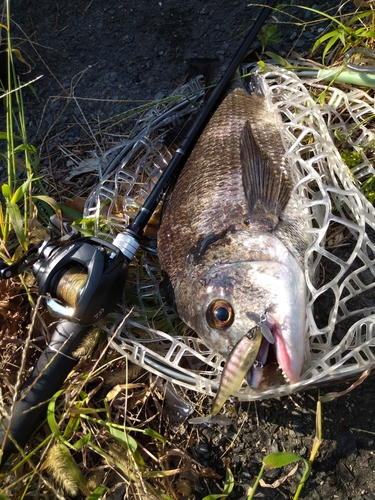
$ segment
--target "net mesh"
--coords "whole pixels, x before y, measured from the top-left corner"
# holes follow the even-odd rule
[[[344,86],[327,88],[311,81],[301,81],[295,73],[276,67],[268,67],[259,75],[263,82],[267,98],[276,105],[281,117],[281,132],[288,162],[293,166],[294,184],[303,211],[310,220],[311,244],[305,256],[305,274],[308,291],[307,321],[308,334],[305,364],[299,381],[291,385],[281,382],[256,393],[244,382],[235,395],[241,400],[249,400],[276,397],[356,375],[375,364],[375,279],[375,247],[374,242],[375,210],[358,188],[358,183],[375,174],[372,164],[374,137],[371,126],[375,101],[365,91]],[[181,386],[211,395],[217,392],[225,359],[213,350],[184,325],[165,302],[161,286],[162,279],[157,257],[148,249],[143,249],[131,264],[129,274],[133,299],[123,311],[114,316],[114,321],[108,329],[113,348],[133,362],[160,376]],[[162,108],[155,108],[140,122],[134,137],[107,152],[102,159],[100,181],[88,199],[84,216],[94,219],[97,235],[102,236],[100,221],[105,217],[111,236],[125,228],[145,199],[166,165],[170,154],[164,144],[165,135],[178,119],[191,115],[203,100],[202,79],[198,78],[179,90],[178,98]],[[358,152],[358,162],[349,170],[334,144],[344,140],[348,150]],[[318,104],[317,94],[325,92],[324,104]],[[118,210],[116,200],[121,200],[122,209]],[[102,208],[107,205],[104,217]]]

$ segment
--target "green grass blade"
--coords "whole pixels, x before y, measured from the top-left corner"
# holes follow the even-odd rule
[[[15,204],[19,202],[24,196],[28,194],[29,187],[33,179],[31,175],[22,185],[17,188],[12,197],[10,201],[10,202]]]
[[[47,421],[51,431],[54,436],[58,439],[62,436],[59,428],[56,421],[55,414],[55,410],[57,398],[63,393],[63,390],[59,390],[51,399],[48,405],[47,414]]]
[[[10,202],[6,203],[6,208],[14,231],[21,246],[25,249],[26,251],[28,247],[26,238],[23,225],[23,219],[19,208],[17,204]]]
[[[300,456],[292,452],[278,452],[267,455],[262,461],[263,463],[268,469],[273,469],[282,467],[296,462],[300,460],[307,462],[307,460]]]
[[[343,29],[348,32],[352,31],[342,23],[339,19],[332,16],[326,13],[313,8],[308,7],[300,5],[293,5],[294,8],[299,8],[310,11],[322,16],[336,24]]]
[[[5,183],[1,186],[2,192],[2,193],[4,197],[7,201],[10,201],[12,197],[11,189],[9,185],[10,184]]]
[[[325,48],[324,49],[322,56],[322,61],[324,65],[325,62],[325,58],[327,54],[331,48],[337,41],[339,38],[339,33],[337,32],[333,34],[333,35],[328,42]]]
[[[219,494],[211,494],[203,498],[203,500],[219,500],[228,497],[231,493],[233,489],[234,485],[234,480],[233,475],[229,467],[227,467],[226,472],[226,476],[225,480],[223,493]]]
[[[104,486],[98,486],[87,498],[86,496],[86,500],[100,500],[103,494],[110,491],[109,488],[108,488]]]
[[[89,432],[88,434],[74,443],[74,449],[79,450],[85,446],[86,446],[87,443],[91,441],[91,433]]]
[[[149,436],[157,440],[163,444],[164,445],[166,441],[165,441],[164,437],[159,434],[158,432],[153,430],[153,429],[148,428],[144,430],[144,434]]]
[[[61,219],[61,211],[60,207],[56,201],[52,198],[50,196],[42,195],[36,195],[32,196],[32,201],[40,201],[50,206],[59,216]]]
[[[137,450],[138,446],[137,441],[125,432],[125,431],[115,428],[109,424],[107,424],[107,428],[112,436],[119,442],[126,445],[130,450],[133,453]]]

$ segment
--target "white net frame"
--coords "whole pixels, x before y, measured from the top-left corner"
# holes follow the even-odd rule
[[[259,392],[253,391],[245,381],[234,395],[242,400],[254,400],[281,396],[357,375],[375,364],[375,298],[375,278],[375,245],[371,239],[375,233],[375,209],[361,193],[353,176],[361,180],[375,173],[366,152],[375,141],[369,118],[374,114],[375,100],[364,91],[343,86],[330,88],[311,82],[302,82],[295,73],[282,68],[266,67],[259,75],[263,81],[267,99],[273,102],[281,116],[282,132],[286,158],[293,167],[295,188],[303,210],[310,219],[312,243],[305,255],[305,273],[308,290],[307,322],[308,332],[305,364],[299,381],[295,384],[279,383]],[[213,396],[218,389],[225,359],[215,352],[191,331],[178,325],[178,318],[165,303],[161,286],[161,274],[156,257],[144,250],[132,264],[129,273],[133,278],[139,306],[131,310],[125,308],[108,329],[112,347],[129,360],[180,386]],[[133,140],[117,147],[121,161],[110,160],[112,167],[102,174],[98,185],[88,199],[84,216],[98,221],[103,202],[123,198],[123,217],[114,216],[109,209],[106,216],[113,235],[126,227],[133,214],[127,207],[137,210],[166,164],[166,157],[162,153],[163,133],[156,134],[157,139],[151,139],[151,134],[172,123],[179,112],[173,109],[152,110],[146,118],[146,124]],[[360,152],[361,162],[350,171],[343,162],[332,138],[335,132],[346,139],[349,148]],[[201,80],[196,79],[192,85],[180,89],[180,94],[190,94],[189,100],[182,98],[178,105],[189,114],[202,100]],[[339,229],[351,242],[342,249],[333,248],[327,243]],[[325,105],[319,105],[312,92],[326,92]],[[157,316],[163,319],[163,329],[155,328]],[[149,303],[154,304],[155,314],[150,318]],[[139,194],[140,181],[144,187],[143,198]],[[192,103],[191,92],[196,92],[196,100]],[[111,149],[104,161],[114,154]],[[323,302],[325,313],[320,314]],[[133,193],[136,188],[138,199]],[[101,235],[97,225],[97,235]]]

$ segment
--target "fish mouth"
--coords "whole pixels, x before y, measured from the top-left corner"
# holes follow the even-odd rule
[[[263,336],[259,350],[254,363],[247,375],[247,381],[250,387],[254,390],[260,390],[264,389],[278,381],[290,383],[294,383],[298,382],[300,374],[300,368],[298,363],[294,362],[293,355],[293,346],[287,346],[279,324],[267,315],[266,326],[274,342],[270,342],[269,335]]]
[[[274,383],[278,373],[281,374],[282,372],[279,367],[274,349],[268,341],[264,338],[263,338],[255,361],[248,373],[246,378],[249,385],[253,390],[263,390],[270,386]]]

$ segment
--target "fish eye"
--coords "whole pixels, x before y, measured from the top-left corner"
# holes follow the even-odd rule
[[[213,328],[217,329],[222,330],[226,329],[231,326],[234,320],[234,312],[231,304],[223,300],[218,299],[210,303],[207,309],[206,314],[206,319],[208,324]]]

